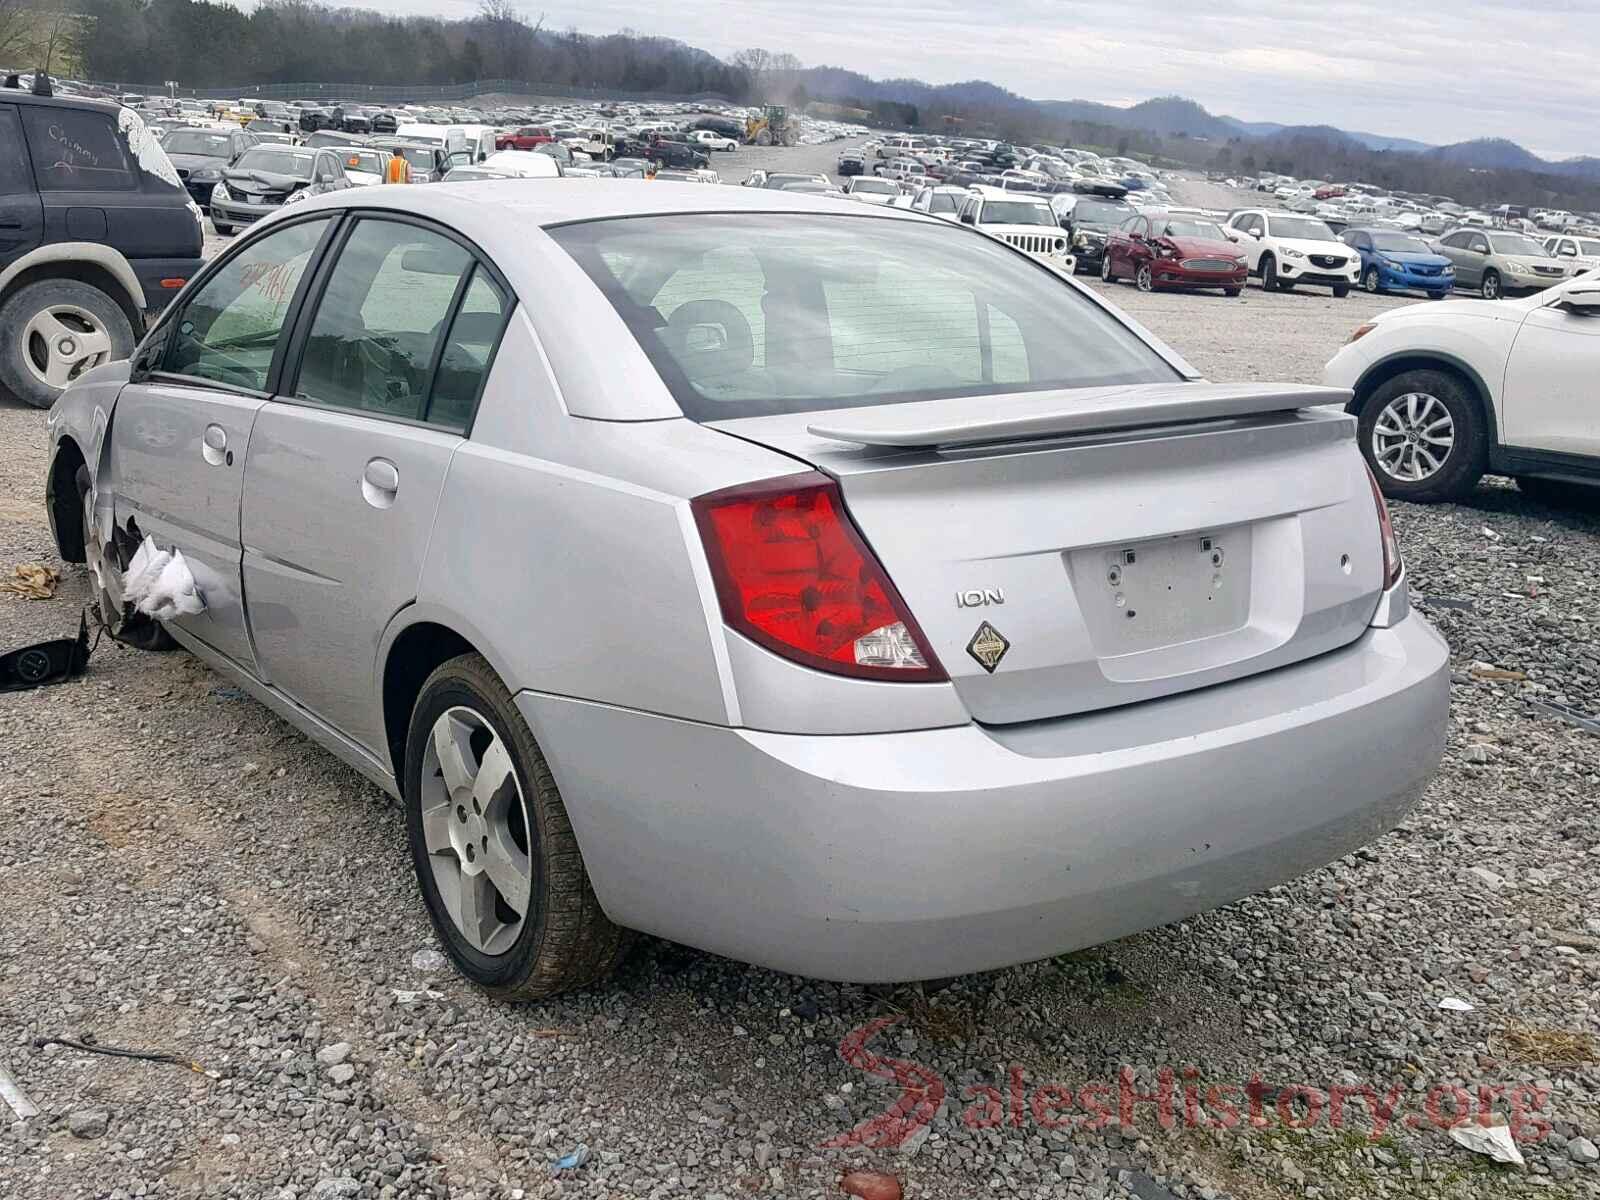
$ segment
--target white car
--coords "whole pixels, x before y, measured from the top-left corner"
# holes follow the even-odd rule
[[[911,201],[909,207],[913,210],[936,216],[951,222],[957,221],[959,211],[969,193],[967,189],[949,185],[922,188]]]
[[[736,139],[718,134],[711,130],[702,129],[689,132],[686,140],[691,144],[702,148],[708,151],[731,152],[738,150],[739,143]]]
[[[481,166],[498,174],[518,178],[557,178],[563,173],[561,166],[553,157],[533,151],[501,150],[488,155]]]
[[[1075,268],[1076,260],[1069,254],[1066,232],[1061,228],[1049,203],[1045,198],[1022,193],[1010,193],[993,188],[974,188],[969,192],[957,216],[959,223],[972,226],[1069,272]]]
[[[1223,227],[1224,233],[1244,251],[1251,273],[1259,277],[1264,291],[1289,291],[1302,282],[1330,287],[1335,298],[1346,296],[1360,279],[1360,257],[1333,234],[1326,224],[1314,217],[1252,208],[1233,213]]]
[[[380,185],[385,183],[391,152],[362,147],[350,146],[332,148],[340,157],[349,181],[356,186],[367,186]]]
[[[902,192],[900,187],[891,180],[874,176],[853,176],[845,180],[842,190],[852,198],[864,203],[879,205],[890,205]]]
[[[1546,251],[1576,272],[1592,270],[1600,267],[1600,239],[1588,237],[1577,237],[1563,234],[1544,238],[1543,244]]]
[[[1353,390],[1349,411],[1359,418],[1359,443],[1386,495],[1423,502],[1456,499],[1468,493],[1485,471],[1515,476],[1524,489],[1554,493],[1563,484],[1600,482],[1600,409],[1594,402],[1594,380],[1600,376],[1600,279],[1585,274],[1517,301],[1453,300],[1388,310],[1362,325],[1324,368],[1324,383]]]

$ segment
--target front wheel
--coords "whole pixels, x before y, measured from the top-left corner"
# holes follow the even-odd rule
[[[1502,297],[1502,285],[1500,277],[1496,271],[1491,270],[1484,273],[1480,286],[1480,294],[1484,300],[1496,300]]]
[[[481,656],[469,653],[442,664],[425,682],[413,709],[407,741],[404,787],[408,834],[420,891],[437,934],[461,974],[501,999],[540,999],[590,984],[612,972],[626,948],[626,932],[608,920],[598,904],[559,792],[546,761],[504,684]]]
[[[217,222],[213,218],[213,226],[217,234],[222,237],[231,237],[234,233],[234,226]]]
[[[1260,273],[1263,291],[1272,292],[1278,290],[1279,284],[1276,268],[1275,260],[1270,254],[1261,259]]]
[[[1334,298],[1344,298],[1348,296],[1351,290],[1350,284],[1334,284],[1331,288],[1332,294]]]
[[[1369,293],[1376,294],[1381,291],[1379,272],[1376,266],[1369,266],[1362,276],[1362,288]]]
[[[1431,502],[1459,499],[1475,486],[1487,463],[1487,428],[1476,399],[1459,377],[1433,368],[1403,372],[1371,392],[1362,407],[1357,428],[1361,448],[1385,495],[1398,499]]]
[[[1229,287],[1223,289],[1224,295],[1230,298],[1235,298],[1241,296],[1242,289],[1238,287]]]
[[[1148,293],[1153,291],[1154,286],[1152,269],[1148,263],[1138,265],[1135,275],[1135,285],[1139,291]]]

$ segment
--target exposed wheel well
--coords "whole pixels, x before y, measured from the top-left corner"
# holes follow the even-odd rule
[[[1368,398],[1381,386],[1402,373],[1414,370],[1433,370],[1450,376],[1461,382],[1475,400],[1489,432],[1489,442],[1491,449],[1499,444],[1498,431],[1493,407],[1482,380],[1472,371],[1452,361],[1424,354],[1398,356],[1378,364],[1359,380],[1354,390],[1354,395],[1347,408],[1348,413],[1359,416]]]
[[[443,663],[462,654],[473,653],[476,649],[468,640],[446,626],[429,622],[422,622],[405,630],[391,647],[384,669],[382,694],[386,738],[396,781],[403,790],[402,773],[405,765],[406,741],[414,704],[423,684],[435,669]]]
[[[136,340],[141,336],[144,330],[144,317],[138,305],[128,293],[126,287],[110,271],[96,263],[78,260],[57,260],[40,263],[21,272],[7,286],[6,291],[0,302],[8,299],[19,289],[41,280],[58,279],[71,279],[94,287],[103,292],[118,304],[128,319]]]
[[[87,464],[83,454],[73,439],[63,436],[58,446],[48,476],[46,497],[59,555],[65,562],[82,563],[86,557],[83,535],[82,502],[78,492],[76,477],[78,470]]]

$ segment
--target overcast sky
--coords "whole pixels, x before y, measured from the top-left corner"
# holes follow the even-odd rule
[[[1545,156],[1600,155],[1600,69],[1600,4],[1593,0],[1525,0],[1519,5],[1472,0],[1217,0],[1210,4],[1160,0],[901,0],[523,0],[530,20],[543,13],[547,27],[603,33],[625,29],[672,36],[724,56],[749,45],[793,52],[808,65],[836,65],[877,77],[911,76],[937,83],[983,78],[1035,99],[1084,99],[1120,104],[1173,93],[1195,99],[1214,113],[1293,124],[1321,124],[1441,143],[1491,136],[1508,137]],[[390,0],[383,11],[467,16],[476,10],[476,0]]]

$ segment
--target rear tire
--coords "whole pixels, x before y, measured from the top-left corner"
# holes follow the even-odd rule
[[[1474,488],[1487,466],[1488,428],[1475,395],[1460,377],[1436,369],[1419,369],[1401,373],[1373,390],[1365,399],[1358,418],[1359,445],[1385,496],[1426,504],[1462,498]],[[1425,446],[1439,462],[1434,468],[1407,446],[1408,408],[1419,415],[1415,425],[1451,439],[1447,447],[1431,442]],[[1448,416],[1448,427],[1441,423]]]
[[[213,219],[213,226],[217,234],[222,237],[231,237],[234,233],[234,227],[230,225],[218,223]]]
[[[96,365],[131,357],[135,342],[132,325],[119,304],[100,288],[71,278],[42,279],[18,289],[0,308],[0,382],[27,405],[48,409],[71,382]],[[75,348],[63,354],[59,348],[65,342]]]
[[[1226,297],[1233,298],[1239,297],[1243,289],[1236,287],[1223,288],[1223,293]]]
[[[409,842],[424,903],[442,944],[460,972],[495,997],[512,1000],[540,999],[588,985],[612,973],[625,952],[629,934],[606,917],[597,901],[559,791],[545,759],[504,684],[480,655],[466,654],[442,664],[425,681],[412,711],[403,780]],[[462,761],[474,782],[490,767],[490,752],[496,746],[504,752],[502,784],[487,796],[450,786],[435,738],[441,725],[446,746],[457,745],[451,731],[465,729]],[[490,938],[465,933],[440,887],[458,899],[471,891],[495,932]],[[499,871],[488,868],[501,851],[522,862],[525,898],[520,916],[508,902]],[[482,828],[484,854],[475,862],[474,836]]]

